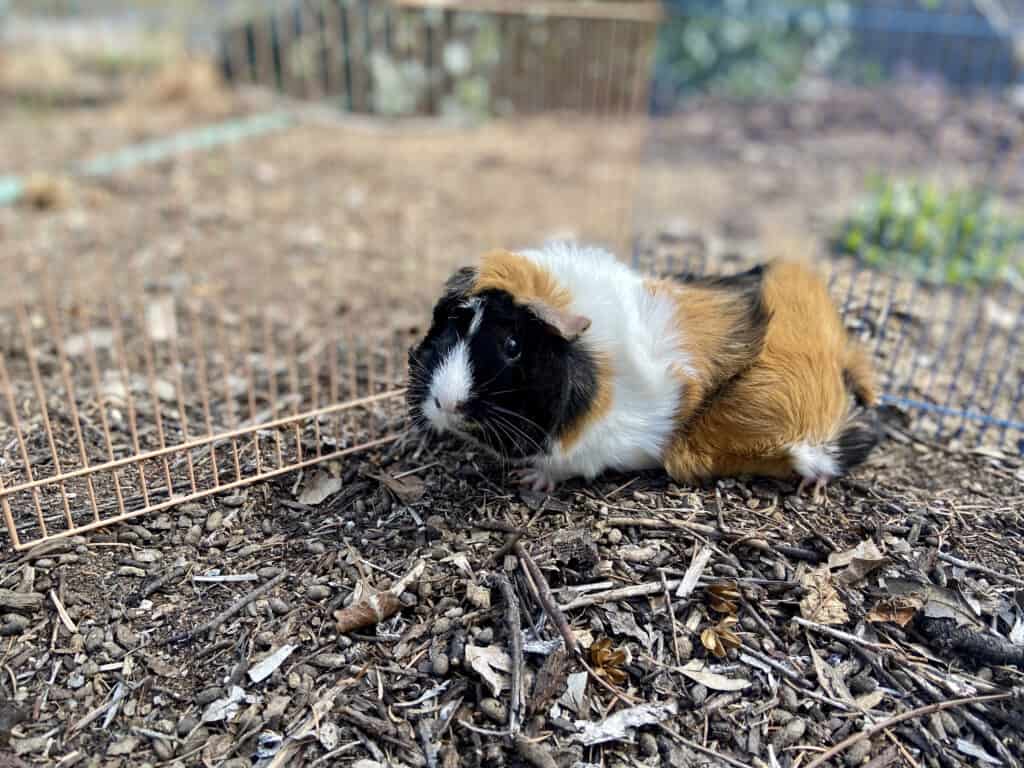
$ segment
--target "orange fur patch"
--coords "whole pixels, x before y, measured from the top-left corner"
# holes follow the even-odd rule
[[[569,306],[571,298],[568,292],[560,286],[552,274],[523,256],[504,250],[497,250],[488,253],[482,258],[473,291],[477,293],[494,289],[508,292],[517,303],[525,305],[534,302],[540,302],[554,309],[563,310]]]
[[[851,411],[851,400],[844,378],[844,373],[863,391],[874,397],[869,364],[850,342],[823,280],[811,269],[794,263],[774,263],[766,268],[763,283],[764,302],[771,315],[761,352],[742,376],[726,385],[720,396],[690,422],[681,422],[680,434],[665,454],[665,468],[677,481],[686,482],[723,475],[746,474],[789,476],[793,471],[788,448],[799,441],[820,444],[836,439]],[[735,350],[722,352],[729,339],[721,316],[716,320],[712,315],[729,307],[699,299],[683,286],[679,287],[680,323],[696,368],[702,372],[701,384],[720,385],[728,378],[714,381],[714,371],[725,372],[738,358]]]
[[[613,375],[613,370],[609,361],[604,356],[596,357],[595,361],[598,386],[595,396],[588,409],[581,414],[570,424],[565,427],[558,438],[559,446],[563,452],[569,451],[578,441],[589,427],[607,415],[613,404],[614,395],[612,383]]]

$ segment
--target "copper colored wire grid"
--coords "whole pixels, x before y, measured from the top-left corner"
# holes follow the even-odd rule
[[[101,528],[394,442],[405,429],[400,417],[404,362],[397,354],[410,341],[382,328],[386,343],[328,331],[301,344],[298,331],[284,327],[269,315],[231,327],[221,310],[205,312],[192,295],[147,296],[144,276],[124,274],[120,293],[66,297],[46,274],[35,292],[15,287],[12,323],[18,351],[0,358],[0,419],[6,419],[13,434],[10,453],[18,459],[0,467],[0,507],[15,550]],[[523,5],[481,0],[471,7],[420,0],[401,0],[391,5],[413,16],[433,7],[551,20],[553,34],[568,22],[595,25],[573,49],[564,48],[556,55],[531,56],[514,29],[502,41],[502,68],[495,76],[524,112],[565,109],[613,121],[646,112],[649,61],[660,11],[657,4],[612,2],[589,6],[544,1]],[[393,277],[412,292],[441,281],[451,267],[428,240],[415,262],[395,267]],[[253,40],[253,64],[240,79],[266,83],[273,79],[270,25],[261,26]],[[338,96],[331,76],[320,82],[303,72],[279,84],[287,94],[308,98]],[[367,73],[361,64],[353,71],[351,105],[358,111],[368,107]],[[329,40],[348,10],[326,2],[317,34]],[[629,195],[612,212],[624,241],[631,215]],[[580,191],[596,210],[609,196],[593,186]],[[335,45],[327,47],[327,60],[338,65],[347,55]],[[58,375],[45,376],[41,360],[53,356]],[[229,43],[227,53],[241,72],[242,52]],[[418,243],[425,225],[412,222],[408,240]],[[629,168],[622,189],[631,190],[637,168]],[[482,232],[482,239],[502,243],[501,232]],[[186,258],[183,271],[190,279],[196,269]],[[98,332],[109,336],[101,350],[95,342]],[[71,274],[71,293],[83,293]],[[231,381],[241,378],[245,386],[236,392]],[[346,52],[357,63],[365,51]],[[80,340],[75,351],[67,348],[71,337]]]

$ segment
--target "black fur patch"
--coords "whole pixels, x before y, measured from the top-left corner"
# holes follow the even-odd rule
[[[766,268],[761,264],[746,271],[732,275],[719,276],[715,275],[701,276],[690,273],[679,274],[675,278],[686,285],[731,293],[742,300],[743,312],[736,320],[729,343],[730,356],[722,356],[721,364],[726,360],[747,362],[741,365],[733,364],[718,371],[713,384],[695,409],[691,419],[704,412],[716,401],[726,396],[760,354],[772,315],[764,302],[763,281]]]
[[[676,275],[675,279],[686,284],[700,287],[742,292],[751,291],[760,292],[763,282],[765,265],[757,265],[749,270],[731,275],[698,275],[694,273],[680,273]]]
[[[597,392],[597,369],[592,356],[580,341],[568,342],[529,310],[516,304],[509,293],[494,289],[472,297],[484,301],[481,325],[470,338],[469,329],[474,310],[465,307],[476,273],[462,271],[449,280],[448,290],[435,307],[432,324],[423,341],[410,352],[410,385],[406,399],[413,419],[421,422],[432,375],[458,341],[468,338],[473,384],[471,396],[464,408],[465,428],[473,437],[509,459],[521,459],[549,452],[552,438],[590,406]],[[515,338],[519,355],[510,358],[508,338]]]
[[[835,444],[837,462],[843,474],[865,461],[882,439],[882,430],[877,414],[872,408],[858,415],[840,434]]]

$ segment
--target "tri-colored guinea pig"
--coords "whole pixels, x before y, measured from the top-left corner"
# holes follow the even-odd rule
[[[520,478],[537,490],[551,490],[558,482],[577,476],[592,479],[607,470],[631,471],[662,467],[678,482],[689,483],[715,477],[743,474],[801,478],[800,490],[812,484],[817,498],[828,482],[863,461],[879,440],[873,408],[876,399],[870,362],[847,335],[825,285],[813,270],[796,263],[776,262],[727,277],[645,278],[600,249],[561,243],[521,252],[495,251],[449,278],[425,338],[410,353],[409,408],[414,419],[441,432],[453,432],[520,466]]]

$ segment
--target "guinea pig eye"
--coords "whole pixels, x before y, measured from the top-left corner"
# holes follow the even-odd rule
[[[504,354],[508,360],[513,361],[519,358],[521,352],[519,343],[516,337],[512,336],[508,336],[505,340],[504,345]]]

